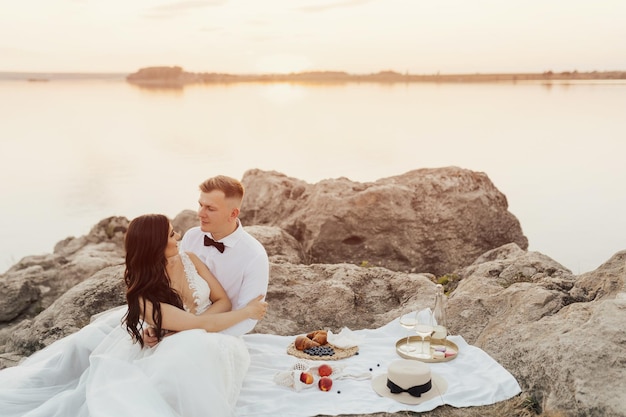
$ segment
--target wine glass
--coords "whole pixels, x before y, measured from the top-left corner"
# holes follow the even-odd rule
[[[414,328],[417,322],[416,312],[413,312],[402,315],[400,318],[400,325],[406,329],[407,329],[407,334],[406,343],[399,348],[406,352],[412,352],[416,350],[415,347],[409,344],[410,331]]]
[[[435,351],[439,350],[445,353],[447,344],[447,340],[448,332],[446,326],[442,325],[438,323],[434,326],[434,330],[431,337],[431,347],[433,347]],[[435,345],[432,344],[434,341]]]
[[[421,339],[421,352],[414,354],[415,357],[423,359],[431,359],[430,346],[429,347],[427,352],[426,352],[424,340],[426,336],[431,336],[434,330],[433,316],[431,311],[428,309],[417,313],[417,322],[415,326],[415,331]]]

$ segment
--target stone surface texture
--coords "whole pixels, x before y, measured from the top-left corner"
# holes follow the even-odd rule
[[[498,191],[485,174],[454,167],[436,169],[422,169],[368,183],[359,183],[342,178],[309,184],[276,172],[253,170],[246,172],[242,180],[246,190],[241,219],[246,224],[278,226],[294,237],[303,247],[306,263],[346,263],[375,265],[398,271],[425,272],[441,275],[470,264],[483,253],[512,241],[525,250],[529,245],[516,217],[509,212],[506,197]]]

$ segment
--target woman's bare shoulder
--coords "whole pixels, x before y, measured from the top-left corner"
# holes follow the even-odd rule
[[[185,252],[190,259],[193,263],[197,269],[205,266],[205,265],[195,253],[191,252]]]

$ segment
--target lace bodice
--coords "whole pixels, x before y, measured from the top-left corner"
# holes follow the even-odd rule
[[[181,252],[180,254],[183,264],[186,278],[193,295],[195,306],[195,314],[198,315],[204,312],[212,303],[210,299],[210,288],[205,280],[198,273],[193,262],[185,252]],[[184,309],[189,312],[193,311],[184,303]]]

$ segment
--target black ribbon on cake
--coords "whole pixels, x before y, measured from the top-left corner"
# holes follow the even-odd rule
[[[427,392],[431,389],[432,385],[432,380],[430,380],[426,383],[421,385],[414,386],[407,389],[404,389],[391,381],[391,380],[387,379],[387,386],[393,394],[398,394],[406,392],[412,396],[417,397],[421,397],[421,394]]]

